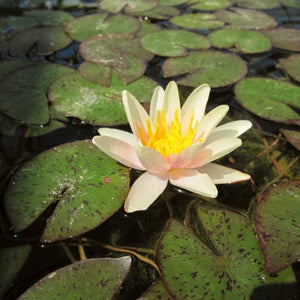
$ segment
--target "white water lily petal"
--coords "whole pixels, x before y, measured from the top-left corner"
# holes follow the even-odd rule
[[[174,117],[176,109],[179,113],[179,119],[180,117],[180,101],[178,89],[177,84],[173,81],[171,81],[167,86],[165,92],[163,106],[164,111],[165,115],[168,125],[170,124]]]
[[[125,211],[129,213],[142,210],[146,210],[160,195],[164,191],[166,187],[168,182],[168,178],[164,176],[155,175],[148,172],[146,172],[139,177],[133,184],[125,201],[124,207]]]
[[[241,140],[237,138],[225,138],[216,141],[207,145],[200,149],[191,162],[188,167],[191,168],[197,168],[204,165],[225,155],[231,152],[237,148],[242,144]]]
[[[122,97],[123,103],[127,117],[129,123],[132,130],[132,131],[136,137],[139,137],[139,130],[142,130],[144,134],[145,132],[146,134],[146,130],[147,126],[146,123],[146,119],[150,119],[147,113],[143,107],[135,97],[128,92],[128,91],[124,90],[122,93]]]
[[[141,163],[137,155],[135,148],[131,145],[121,140],[112,137],[106,136],[95,136],[92,140],[93,144],[96,145],[99,149],[119,162],[129,167],[140,170],[144,170],[146,169]]]
[[[192,192],[205,196],[213,198],[217,197],[218,192],[215,185],[207,174],[200,173],[194,169],[183,169],[179,170],[174,170],[169,172],[170,183],[178,187],[183,188]]]
[[[150,118],[153,123],[155,122],[155,120],[156,112],[162,109],[163,105],[165,92],[161,86],[159,86],[155,88],[151,101],[150,108]]]
[[[129,144],[134,147],[136,143],[136,137],[131,133],[121,130],[110,128],[99,128],[99,130],[98,131],[101,136],[109,136],[116,139],[120,140]]]
[[[140,142],[137,142],[136,147],[136,152],[139,159],[143,166],[149,171],[156,174],[165,172],[166,171],[170,168],[170,166],[165,157],[161,155],[158,151],[152,148],[147,146],[143,146]]]
[[[214,128],[215,128],[224,117],[228,111],[230,106],[226,105],[220,105],[215,108],[203,117],[203,118],[199,123],[197,132],[195,136],[195,140],[197,140],[200,138],[206,139]]]
[[[209,176],[215,184],[226,184],[231,183],[248,180],[250,179],[250,175],[246,174],[234,169],[226,167],[214,163],[210,163],[198,168],[198,172],[208,174]]]
[[[210,89],[209,85],[205,84],[203,84],[194,90],[188,97],[183,105],[181,110],[182,118],[182,132],[185,132],[190,121],[191,116],[194,115],[194,118],[192,126],[194,126],[196,121],[202,119],[205,113],[205,110],[207,103],[209,97]]]
[[[251,129],[252,124],[250,121],[244,120],[237,120],[239,121],[235,121],[224,124],[215,128],[208,137],[204,143],[208,144],[216,140],[223,138],[234,138],[239,136],[249,129],[250,127]]]

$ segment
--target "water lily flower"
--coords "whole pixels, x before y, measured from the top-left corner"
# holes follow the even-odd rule
[[[111,128],[99,128],[99,136],[95,136],[92,142],[105,153],[128,167],[145,171],[133,184],[127,196],[124,206],[125,211],[130,212],[147,209],[164,191],[169,181],[173,185],[204,196],[215,198],[218,193],[215,184],[231,183],[250,179],[249,175],[238,171],[212,162],[234,150],[241,145],[240,135],[251,127],[251,122],[246,120],[233,121],[217,127],[226,114],[229,108],[227,105],[220,105],[205,115],[205,110],[211,88],[206,84],[201,85],[192,92],[181,108],[177,85],[173,81],[168,84],[165,91],[160,87],[156,88],[152,96],[149,115],[135,97],[127,91],[123,91],[122,95],[123,103],[130,127],[133,133]]]

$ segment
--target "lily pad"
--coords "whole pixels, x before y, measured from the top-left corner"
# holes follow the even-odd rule
[[[138,299],[139,300],[158,300],[156,299],[170,300],[174,299],[168,292],[164,286],[163,282],[159,279],[157,279]]]
[[[130,268],[131,262],[131,258],[128,256],[117,258],[96,258],[83,260],[59,269],[47,275],[32,286],[25,293],[21,295],[20,300],[34,300],[43,299],[47,300],[56,299],[96,299],[100,294],[102,299],[113,299],[114,295],[119,289]]]
[[[271,28],[276,26],[277,24],[276,20],[267,14],[263,12],[257,10],[243,9],[239,8],[231,7],[231,11],[225,10],[221,10],[215,13],[219,19],[235,28],[248,29],[266,29]]]
[[[38,27],[30,28],[24,31],[15,34],[8,42],[8,49],[12,51],[17,54],[23,54],[32,51],[38,55],[48,55],[65,47],[69,45],[72,41],[68,35],[66,34],[61,26],[46,26],[44,27]]]
[[[294,130],[284,129],[280,129],[280,130],[286,138],[289,143],[293,145],[296,149],[300,151],[300,132]]]
[[[151,9],[157,5],[157,2],[154,0],[113,0],[115,1],[107,0],[102,0],[100,4],[101,8],[110,12],[115,13],[119,12],[123,9],[124,9],[126,13],[132,13],[139,12]]]
[[[300,259],[300,252],[299,254],[300,245],[300,180],[283,182],[272,188],[262,197],[257,206],[255,216],[255,221],[256,229],[260,246],[264,254],[266,268],[269,273],[274,274],[291,265],[295,262]]]
[[[14,59],[12,60],[4,60],[0,62],[0,80],[6,76],[6,75],[12,71],[13,71],[30,63],[31,62],[25,59]]]
[[[121,207],[128,191],[129,181],[129,173],[128,168],[122,167],[114,160],[98,150],[90,141],[79,141],[55,147],[36,156],[17,170],[10,181],[4,195],[5,209],[15,232],[22,231],[30,225],[53,203],[57,203],[55,209],[49,218],[41,238],[41,242],[51,242],[76,236],[93,229],[101,224]]]
[[[187,31],[181,30],[165,30],[149,34],[142,37],[141,42],[144,48],[149,51],[157,55],[164,56],[174,57],[179,56],[184,56],[188,55],[187,49],[206,49],[210,47],[210,43],[208,39],[198,34]]]
[[[189,0],[188,3],[188,4],[192,4],[191,7],[191,8],[195,9],[211,11],[209,10],[217,10],[226,8],[230,6],[231,4],[232,3],[228,0]]]
[[[31,246],[27,245],[20,246],[5,248],[0,248],[0,262],[1,260],[0,269],[0,296],[2,300],[4,291],[7,289],[18,273],[27,259],[31,251]]]
[[[280,64],[284,71],[295,80],[299,82],[300,82],[300,54],[293,54],[286,59],[281,62],[281,64]]]
[[[13,32],[21,31],[25,30],[29,28],[38,26],[39,24],[38,20],[29,16],[10,16],[5,19],[5,22],[9,29],[15,31]]]
[[[195,87],[202,83],[207,83],[212,87],[223,87],[235,83],[246,75],[247,71],[247,67],[245,62],[237,56],[233,54],[224,53],[217,51],[202,51],[200,52],[191,52],[187,57],[170,58],[165,61],[162,67],[164,77],[179,76],[177,75],[187,74],[183,79],[176,80],[178,84]]]
[[[263,0],[265,1],[257,0],[233,0],[233,3],[239,6],[240,6],[252,9],[271,9],[280,7],[280,1],[278,0]]]
[[[275,29],[261,31],[265,36],[269,38],[273,46],[278,48],[287,50],[292,51],[300,51],[300,31],[299,29],[289,28],[277,28]]]
[[[87,15],[73,20],[64,24],[65,29],[68,34],[75,40],[79,41],[83,41],[90,37],[100,34],[109,33],[134,33],[138,31],[140,27],[139,21],[135,18],[131,16],[120,14],[110,16],[106,13],[97,13],[95,14]]]
[[[7,76],[0,81],[0,111],[11,118],[23,123],[36,124],[42,125],[47,123],[49,120],[48,100],[46,96],[46,92],[49,85],[53,80],[61,75],[75,71],[73,69],[60,65],[44,62],[37,62],[25,66],[9,73]]]
[[[139,37],[141,37],[147,34],[149,34],[155,32],[160,31],[160,27],[157,25],[149,22],[145,20],[142,20],[141,23],[141,27],[139,31],[138,31],[136,35]]]
[[[175,6],[183,4],[188,2],[188,0],[155,0],[157,1],[159,5],[166,6]]]
[[[208,13],[201,13],[195,14],[197,13],[193,14],[186,14],[179,16],[173,17],[170,21],[172,24],[186,28],[193,29],[202,29],[204,30],[215,29],[223,26],[224,22],[217,19],[217,18],[214,14]]]
[[[280,1],[282,4],[283,5],[287,7],[300,8],[300,2],[297,0],[280,0]]]
[[[277,122],[281,122],[290,124],[294,124],[295,120],[299,119],[299,115],[289,106],[300,108],[299,98],[300,92],[300,87],[293,85],[288,82],[265,78],[247,78],[238,83],[235,87],[235,94],[238,101],[243,107],[262,118]]]
[[[150,19],[166,20],[172,17],[180,15],[180,10],[174,7],[170,6],[162,6],[158,5],[153,8],[152,9],[140,12],[133,13],[133,15],[143,17],[152,18]]]
[[[224,48],[226,49],[235,48],[243,53],[253,54],[254,53],[259,53],[264,52],[270,50],[272,46],[270,40],[262,34],[258,32],[244,29],[219,29],[221,30],[215,31],[208,36],[213,46],[219,48]]]
[[[200,208],[197,211],[200,220],[215,250],[213,251],[197,238],[192,232],[177,221],[173,220],[169,222],[164,234],[158,244],[158,263],[163,274],[164,285],[170,290],[176,299],[198,299],[200,295],[208,299],[251,299],[251,295],[255,289],[273,284],[295,283],[295,278],[291,267],[279,273],[277,277],[270,277],[263,267],[263,257],[256,238],[253,225],[244,216],[224,210]],[[296,289],[291,289],[295,295]]]
[[[48,95],[56,110],[69,117],[69,116],[76,117],[88,123],[95,125],[116,125],[127,124],[127,118],[123,107],[121,95],[124,88],[133,94],[142,102],[146,102],[150,101],[152,93],[157,84],[150,79],[143,77],[127,85],[121,83],[117,76],[113,75],[112,78],[110,87],[104,87],[86,80],[77,71],[75,73],[60,77],[50,86]]]
[[[58,25],[64,22],[72,20],[74,18],[68,13],[63,11],[53,10],[30,10],[32,11],[28,11],[24,12],[24,16],[28,16],[33,18],[37,20],[40,25],[49,26],[54,25]]]

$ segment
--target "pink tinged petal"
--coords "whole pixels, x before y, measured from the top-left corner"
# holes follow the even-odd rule
[[[129,91],[124,90],[122,93],[122,97],[123,103],[127,117],[128,121],[133,132],[135,136],[140,137],[139,129],[140,131],[141,129],[144,135],[146,132],[147,125],[146,124],[146,119],[150,119],[147,113],[143,107],[135,97],[128,92]]]
[[[197,140],[201,138],[205,141],[205,140],[209,135],[211,132],[219,123],[224,117],[229,109],[229,105],[221,105],[215,108],[203,117],[203,119],[199,122],[198,127],[197,134],[196,132],[195,140]]]
[[[157,174],[163,173],[169,170],[170,166],[165,157],[161,155],[158,151],[152,148],[147,146],[143,146],[140,142],[137,142],[136,147],[136,152],[139,159],[139,160],[146,169],[152,173]]]
[[[135,147],[136,141],[136,137],[131,133],[124,131],[116,129],[110,128],[99,128],[99,130],[98,131],[101,136],[108,136],[122,141],[127,143],[132,146]]]
[[[180,101],[177,84],[173,81],[171,81],[167,86],[165,92],[163,106],[164,111],[168,125],[170,124],[174,117],[176,109],[180,112]],[[179,117],[180,119],[180,114]]]
[[[204,165],[225,155],[231,152],[237,148],[242,144],[241,140],[237,138],[223,138],[225,139],[220,139],[201,148],[195,156],[192,161],[189,165],[188,167],[191,168],[197,168]]]
[[[119,162],[129,167],[140,170],[145,170],[145,167],[141,163],[137,155],[135,148],[131,145],[121,140],[112,137],[106,136],[95,136],[92,140],[93,144],[96,145],[99,149]]]
[[[192,192],[208,197],[213,198],[217,197],[218,192],[216,186],[207,174],[201,173],[194,169],[182,169],[180,170],[173,170],[169,172],[169,177],[171,184],[172,184],[178,187],[183,188]]]
[[[196,143],[187,147],[177,154],[171,154],[166,157],[166,158],[170,165],[170,168],[173,169],[184,168],[190,164],[196,154],[202,146],[202,144],[200,143]]]
[[[165,176],[161,176],[153,174],[146,172],[139,177],[133,184],[125,201],[124,207],[125,211],[129,213],[142,210],[146,210],[158,197],[162,194],[166,187],[169,179]]]
[[[214,163],[210,163],[206,165],[199,168],[198,167],[198,171],[201,173],[206,173],[212,180],[215,184],[225,184],[243,181],[250,179],[250,175],[241,172],[231,168],[225,167]]]
[[[162,109],[163,105],[164,97],[165,93],[162,87],[159,86],[155,88],[151,101],[150,108],[150,118],[153,123],[155,122],[155,118],[156,114],[157,111]]]
[[[194,118],[192,126],[194,126],[196,121],[202,119],[205,113],[205,110],[207,103],[209,97],[210,89],[209,85],[205,84],[203,84],[194,90],[188,97],[183,105],[181,110],[182,116],[182,124],[189,124],[192,114],[194,114]],[[186,129],[187,128],[182,128],[184,133]]]
[[[249,129],[250,127],[251,129],[252,124],[250,121],[244,120],[237,120],[239,121],[234,121],[217,127],[213,130],[206,140],[205,143],[207,144],[219,139],[224,138],[234,138],[239,136]]]

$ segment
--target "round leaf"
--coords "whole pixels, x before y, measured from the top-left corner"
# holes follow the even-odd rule
[[[161,20],[166,20],[174,16],[180,15],[180,10],[174,7],[170,6],[161,6],[159,5],[149,10],[134,13],[135,17],[136,16],[151,18]]]
[[[299,99],[300,91],[300,87],[291,84],[287,82],[264,78],[247,78],[238,83],[235,87],[235,95],[242,106],[251,112],[263,118],[277,122],[293,123],[295,119],[299,119],[298,114],[288,106],[290,105],[300,109]]]
[[[206,49],[210,47],[210,43],[207,38],[198,34],[193,33],[188,31],[180,30],[165,30],[163,31],[155,32],[144,36],[141,40],[143,47],[147,50],[155,54],[162,56],[169,56],[173,57],[180,56],[184,56],[188,54],[188,51],[185,49]]]
[[[157,2],[153,0],[113,0],[115,1],[107,0],[102,0],[100,5],[102,9],[106,10],[113,13],[116,13],[124,9],[126,13],[133,13],[148,10],[156,6]]]
[[[284,6],[296,8],[300,8],[300,2],[297,0],[280,0],[280,1]]]
[[[187,3],[193,4],[191,6],[191,8],[195,9],[211,11],[209,10],[217,10],[226,8],[230,6],[231,4],[232,3],[228,0],[191,0]]]
[[[295,80],[299,82],[300,82],[300,54],[293,54],[286,59],[281,62],[281,66],[288,74],[290,76]]]
[[[222,30],[215,31],[208,36],[213,46],[219,48],[227,48],[225,49],[235,48],[244,53],[257,53],[264,52],[270,50],[272,46],[270,40],[262,34],[258,32],[249,30],[237,29],[220,29]]]
[[[36,156],[20,168],[11,179],[5,193],[5,209],[13,227],[16,232],[22,231],[34,222],[45,210],[50,205],[57,202],[55,209],[48,221],[41,240],[45,242],[51,242],[68,238],[79,235],[92,229],[101,224],[121,207],[128,190],[129,180],[129,173],[127,168],[121,166],[114,160],[104,154],[89,141],[79,141],[52,148]]]
[[[237,56],[233,54],[224,53],[217,51],[203,51],[201,52],[191,52],[187,57],[170,58],[165,61],[162,67],[163,73],[165,77],[177,76],[178,75],[187,74],[184,78],[177,80],[178,84],[189,86],[196,87],[203,83],[207,83],[212,87],[220,87],[232,84],[244,77],[247,72],[247,68],[246,63]]]
[[[298,131],[286,129],[280,129],[280,130],[283,134],[289,143],[293,145],[299,152],[300,150],[300,132]]]
[[[280,7],[280,1],[278,0],[263,0],[265,1],[257,0],[234,0],[233,2],[239,6],[240,6],[252,9],[271,9]]]
[[[82,299],[113,299],[114,294],[118,291],[129,270],[131,263],[131,258],[128,256],[117,258],[98,258],[83,260],[59,269],[49,274],[29,288],[19,299],[22,300],[37,300],[41,299],[45,300],[60,299],[73,299],[77,300]]]
[[[32,11],[28,11],[24,12],[24,16],[29,16],[37,20],[40,25],[45,25],[43,26],[52,25],[58,25],[62,23],[63,22],[72,20],[73,18],[71,15],[66,12],[55,10],[30,10]]]
[[[292,181],[283,182],[272,188],[262,197],[257,206],[255,216],[255,224],[259,242],[264,255],[266,268],[269,273],[276,273],[285,268],[291,265],[299,259],[300,255],[299,251],[300,247],[300,190],[300,180]]]

